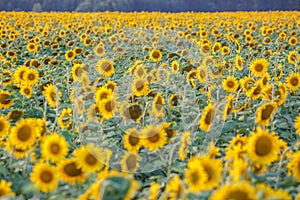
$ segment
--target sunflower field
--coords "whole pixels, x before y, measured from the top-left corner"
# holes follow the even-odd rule
[[[107,200],[140,199],[158,200],[171,199],[247,200],[300,200],[300,13],[296,11],[284,12],[272,11],[266,12],[176,13],[144,12],[59,13],[1,12],[0,21],[0,199],[99,199]]]

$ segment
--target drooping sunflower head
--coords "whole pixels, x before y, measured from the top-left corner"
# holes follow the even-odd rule
[[[271,118],[274,112],[277,107],[276,103],[267,103],[258,108],[256,118],[256,123],[262,126],[266,126],[268,125]]]
[[[204,131],[208,132],[209,131],[211,126],[214,120],[215,110],[215,108],[211,105],[213,104],[208,104],[204,109],[199,124],[199,128]]]
[[[61,95],[63,94],[51,83],[44,87],[43,95],[46,99],[50,107],[54,108],[59,104]]]

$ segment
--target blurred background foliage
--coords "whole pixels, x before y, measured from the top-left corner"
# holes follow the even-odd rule
[[[158,0],[0,0],[0,10],[13,11],[73,11],[84,12],[109,11],[160,11],[171,12],[194,11],[242,11],[281,10],[300,10],[300,0],[225,0],[170,0],[166,1]]]

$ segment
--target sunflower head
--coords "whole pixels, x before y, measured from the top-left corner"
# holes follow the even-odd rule
[[[256,59],[253,61],[252,62],[250,66],[250,69],[252,74],[257,77],[260,77],[264,75],[268,68],[269,62],[267,60],[263,59]]]

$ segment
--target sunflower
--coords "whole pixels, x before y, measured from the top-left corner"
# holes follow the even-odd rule
[[[146,70],[144,66],[143,65],[139,65],[135,68],[134,73],[135,77],[139,78],[143,78],[145,75],[146,74]]]
[[[22,149],[26,149],[31,147],[34,143],[36,139],[38,129],[37,128],[35,125],[36,124],[35,119],[21,119],[21,120],[17,122],[15,126],[11,128],[11,131],[9,136],[12,143],[14,147]]]
[[[71,70],[72,77],[74,81],[79,81],[82,74],[83,72],[84,74],[84,68],[82,64],[74,64]]]
[[[194,157],[188,161],[186,170],[184,175],[185,179],[184,181],[188,186],[189,190],[194,193],[196,193],[204,190],[203,189],[204,184],[208,179],[208,175],[204,170],[203,166],[199,164],[199,159],[198,159]]]
[[[57,135],[59,134],[57,133],[52,133],[52,134],[47,136],[44,138],[43,139],[41,146],[41,153],[42,157],[46,160],[50,160],[52,162],[58,162],[64,159],[65,157],[68,153],[68,144],[65,138],[65,137]]]
[[[179,158],[181,160],[185,160],[188,153],[189,153],[189,149],[188,148],[191,143],[190,139],[190,135],[191,135],[189,131],[184,131],[186,132],[183,132],[180,140],[180,144],[178,152]]]
[[[242,182],[236,182],[229,185],[224,185],[214,191],[209,200],[222,200],[220,199],[229,200],[255,200],[256,198],[255,188],[245,181],[240,181]]]
[[[228,76],[225,80],[224,79],[222,83],[224,90],[226,90],[228,92],[233,92],[237,91],[237,90],[239,86],[239,84],[235,77],[231,76]]]
[[[120,162],[122,170],[122,171],[127,172],[133,173],[136,172],[139,167],[139,161],[143,160],[142,159],[138,154],[130,152],[126,152],[122,157],[121,161]]]
[[[167,193],[167,197],[164,199],[175,199],[173,200],[179,199],[183,199],[183,196],[185,192],[185,189],[183,183],[180,178],[178,174],[175,174],[168,182],[165,188],[165,193]]]
[[[166,144],[167,140],[167,135],[163,128],[163,126],[155,126],[151,124],[152,125],[147,125],[141,132],[142,137],[145,138],[141,141],[144,143],[142,143],[144,147],[149,149],[150,151],[154,151],[161,148]]]
[[[263,59],[255,59],[255,60],[251,62],[250,68],[251,72],[254,76],[259,77],[263,76],[266,72],[268,68],[269,62],[267,60]]]
[[[150,185],[150,191],[149,198],[147,199],[152,200],[158,200],[159,195],[160,191],[160,183],[154,182],[153,181]]]
[[[117,90],[117,83],[113,81],[109,81],[111,80],[107,81],[108,82],[104,85],[102,86],[104,87],[111,90],[112,92],[116,92]]]
[[[104,76],[112,76],[110,75],[114,74],[114,63],[111,61],[107,59],[104,58],[100,60],[96,63],[96,68],[97,72],[98,72]]]
[[[46,86],[44,86],[43,96],[46,98],[48,103],[50,107],[54,108],[59,104],[61,95],[63,94],[51,83]]]
[[[10,128],[10,124],[6,119],[6,117],[2,116],[0,116],[0,138],[8,135],[9,130]]]
[[[105,49],[103,44],[101,43],[97,45],[94,49],[94,51],[95,55],[100,57],[104,55],[105,53]]]
[[[23,113],[21,110],[12,110],[14,111],[10,111],[7,115],[8,120],[12,121],[20,119],[22,117]]]
[[[231,94],[227,96],[227,102],[224,110],[223,119],[225,121],[232,110],[233,108],[233,102],[235,98],[233,98],[235,97]]]
[[[73,123],[72,118],[72,109],[70,108],[64,108],[58,118],[58,121],[60,128],[64,129],[68,129],[72,124]]]
[[[290,36],[288,43],[289,41],[289,45],[294,46],[296,46],[298,42],[297,38],[292,36],[291,38]]]
[[[237,55],[235,61],[235,65],[238,70],[242,70],[243,68],[243,61],[241,56]]]
[[[264,126],[268,126],[269,124],[270,118],[271,120],[272,115],[277,107],[276,103],[265,103],[260,107],[258,108],[256,118],[256,123],[259,125]]]
[[[222,53],[222,55],[228,54],[229,56],[230,52],[230,48],[226,46],[223,46],[221,51]]]
[[[35,43],[31,42],[30,41],[27,45],[27,50],[30,52],[35,52],[36,51],[36,47]]]
[[[178,102],[182,99],[181,95],[177,94],[173,94],[169,97],[168,101],[169,105],[168,103],[169,107],[175,107],[180,103]]]
[[[124,120],[133,120],[137,122],[139,122],[142,116],[143,112],[142,107],[138,104],[130,104],[126,103],[122,105],[121,110],[121,114]]]
[[[178,133],[178,130],[177,130],[170,128],[171,123],[169,122],[165,122],[163,128],[166,133],[168,137],[168,139],[172,138],[174,136]]]
[[[113,93],[112,94],[112,90],[111,90],[106,87],[102,87],[104,86],[97,88],[95,96],[95,102],[98,103],[99,103],[99,102],[112,97]]]
[[[208,132],[214,120],[215,110],[215,108],[211,105],[213,104],[209,104],[204,108],[203,113],[199,122],[199,128],[204,131],[207,132]]]
[[[87,37],[87,38],[84,39],[84,44],[85,46],[89,46],[92,42],[92,39]]]
[[[105,163],[100,159],[103,159],[105,156],[103,150],[100,148],[93,145],[95,144],[90,143],[85,146],[82,146],[74,151],[73,154],[76,159],[76,163],[79,168],[82,169],[83,172],[92,173],[93,173],[101,169]]]
[[[0,199],[4,198],[4,199],[6,198],[15,196],[14,192],[11,189],[12,183],[10,182],[5,181],[7,180],[0,180]]]
[[[74,59],[76,55],[74,51],[73,50],[69,50],[65,53],[65,57],[67,61],[70,61]]]
[[[297,55],[296,51],[290,51],[287,58],[288,62],[288,63],[293,64],[295,64],[297,61]],[[299,55],[298,58],[299,60]]]
[[[2,85],[5,86],[6,86],[12,83],[12,78],[13,74],[8,70],[4,70],[2,80]]]
[[[289,171],[290,174],[291,172],[293,176],[299,183],[300,181],[300,151],[296,151],[298,152],[293,153],[291,161],[288,163],[287,167]]]
[[[4,108],[8,108],[12,105],[14,101],[13,99],[8,99],[11,98],[11,93],[7,91],[0,90],[0,110]]]
[[[269,132],[260,128],[257,128],[256,132],[251,132],[251,136],[249,138],[247,146],[247,152],[250,159],[253,163],[260,165],[267,165],[277,160],[278,156],[277,155],[280,149],[279,148],[279,139],[277,135],[276,137],[274,132]]]
[[[35,185],[35,187],[42,191],[46,193],[50,191],[54,191],[57,187],[58,183],[58,176],[57,169],[49,164],[47,163],[39,163],[34,165],[32,173],[30,175],[30,179]]]
[[[140,148],[142,145],[142,140],[141,135],[136,128],[131,128],[127,130],[126,129],[126,133],[124,137],[124,148],[128,149],[128,151],[133,152],[138,152]]]
[[[208,76],[207,69],[208,68],[204,65],[202,65],[197,68],[197,69],[199,73],[196,75],[198,75],[198,79],[201,83],[205,83]]]
[[[289,75],[286,79],[286,83],[288,87],[290,90],[295,91],[299,89],[300,85],[300,74],[298,73],[291,73],[293,74],[289,74]]]
[[[162,56],[162,54],[160,50],[155,49],[151,51],[150,54],[150,59],[156,62],[161,60]]]
[[[257,82],[254,87],[253,87],[246,93],[248,97],[250,97],[254,100],[255,100],[259,99],[262,95],[261,92],[262,94],[262,90],[263,88],[261,82]]]
[[[86,178],[86,176],[82,170],[82,169],[77,166],[75,158],[70,158],[68,159],[62,160],[57,167],[59,172],[59,176],[61,180],[68,182],[72,184],[76,183],[80,183],[84,181]]]
[[[14,146],[13,145],[11,141],[13,139],[9,138],[10,139],[6,141],[5,145],[6,147],[6,151],[10,153],[13,153],[13,156],[17,159],[21,159],[25,158],[32,149],[32,147],[24,149],[25,148],[17,148]]]
[[[131,88],[133,92],[134,95],[140,97],[138,96],[143,96],[143,95],[147,94],[148,88],[148,84],[147,80],[138,78],[135,78],[133,81]]]
[[[171,65],[172,71],[173,73],[177,73],[179,69],[179,63],[176,61],[172,61]]]
[[[217,42],[213,45],[212,50],[212,54],[216,54],[217,52],[221,50],[222,46],[222,44],[218,42]]]
[[[26,98],[30,98],[32,94],[32,87],[28,85],[22,85],[20,91],[20,93],[26,97]]]
[[[25,74],[24,72],[23,78],[25,82],[25,84],[29,85],[33,85],[37,83],[38,83],[39,75],[37,70],[35,69],[28,68],[27,70],[26,68]]]
[[[165,103],[165,101],[161,93],[162,92],[160,92],[156,94],[152,103],[152,112],[156,118],[162,117],[163,115],[163,106]]]
[[[118,109],[118,103],[115,98],[111,97],[108,98],[98,102],[98,108],[102,116],[107,120],[113,117],[117,111]]]
[[[295,118],[294,122],[294,126],[296,130],[296,133],[300,135],[300,115],[299,115]]]
[[[289,193],[280,189],[279,190],[275,190],[271,187],[264,184],[258,184],[256,187],[256,192],[257,194],[261,194],[260,197],[264,199],[270,199],[287,200],[292,200],[292,198],[289,194]]]

